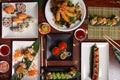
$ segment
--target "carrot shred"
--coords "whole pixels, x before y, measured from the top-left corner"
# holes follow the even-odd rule
[[[19,57],[21,57],[22,56],[21,51],[22,50],[16,49],[18,50],[15,50],[14,58],[13,58],[15,62]]]
[[[34,76],[38,74],[38,70],[31,70],[29,71],[28,72],[29,77],[30,76]]]

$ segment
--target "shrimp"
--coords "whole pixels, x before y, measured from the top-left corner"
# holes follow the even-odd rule
[[[59,9],[56,14],[56,21],[60,21],[60,9]]]
[[[75,7],[73,6],[74,7],[69,7],[67,5],[65,9],[71,12],[74,12],[75,11]]]
[[[70,22],[70,20],[66,15],[64,11],[62,11],[61,14],[62,18],[67,22]]]
[[[72,13],[67,11],[64,11],[66,15],[72,17],[76,17],[78,15],[76,13]]]

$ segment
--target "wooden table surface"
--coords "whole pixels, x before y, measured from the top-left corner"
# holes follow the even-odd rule
[[[109,53],[109,80],[120,80],[120,65],[116,59],[114,54],[112,50],[112,46],[110,44]],[[107,7],[115,7],[120,8],[120,0],[84,0],[87,10],[88,8],[88,7],[92,6]],[[73,61],[67,61],[67,62],[60,61],[58,65],[57,63],[56,66],[65,66],[66,62],[68,64],[68,66],[74,65],[75,66],[80,69],[81,64],[79,63],[81,63],[80,59],[81,61],[80,50],[80,46],[75,46],[77,47],[73,47],[74,52]],[[6,73],[4,74],[0,73],[0,80],[11,80],[11,76],[12,70],[11,66],[12,64],[12,51],[11,53],[10,55],[6,57],[1,57],[0,55],[0,61],[4,60],[9,62],[10,66],[10,70]],[[11,51],[12,49],[12,41],[15,40],[36,40],[34,39],[2,39],[1,36],[2,33],[0,33],[0,44],[4,44],[3,43],[7,44],[11,47]],[[44,13],[44,7],[39,7],[39,9],[38,16],[39,14],[38,20],[39,18],[39,23],[43,22],[47,22],[46,21]],[[91,40],[87,39],[84,41],[90,42],[88,41],[93,42],[102,42],[106,40]],[[48,61],[47,64],[47,66],[54,66],[53,64],[57,62],[54,61]],[[62,33],[64,32],[60,32],[52,28],[52,29],[50,33]],[[87,29],[87,25],[84,23],[79,27],[81,27],[85,29]],[[26,1],[24,0],[7,0],[10,1],[8,2],[13,1],[18,1],[16,2],[22,1]],[[73,39],[74,44],[75,43],[79,43],[78,42],[76,39]],[[43,0],[44,4],[45,5],[47,1],[48,0]],[[72,32],[68,32],[71,34],[75,33],[74,32],[73,30]],[[44,37],[44,35],[39,34],[39,39],[41,35],[42,36]],[[120,40],[115,41],[120,44]],[[0,27],[0,30],[2,30],[2,27]],[[3,25],[1,24],[0,24],[1,26]],[[5,2],[8,1],[6,0]],[[1,16],[1,11],[0,14]],[[0,20],[2,23],[1,19]],[[30,0],[26,0],[28,1]],[[0,7],[1,10],[1,6]],[[0,4],[1,5],[1,2]],[[87,17],[87,14],[86,15]]]

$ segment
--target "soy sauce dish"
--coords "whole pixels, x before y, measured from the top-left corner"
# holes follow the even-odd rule
[[[0,55],[2,56],[6,56],[10,54],[10,47],[8,45],[4,44],[3,44],[1,45],[0,46]]]
[[[6,73],[9,69],[9,63],[6,61],[0,61],[0,73]]]

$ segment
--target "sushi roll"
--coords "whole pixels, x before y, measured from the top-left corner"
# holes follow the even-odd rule
[[[93,44],[92,51],[92,61],[91,65],[92,63],[91,68],[91,76],[92,80],[98,80],[99,74],[99,49],[96,44],[94,46]]]
[[[15,10],[14,6],[13,5],[9,5],[5,7],[4,10],[5,12],[9,14],[13,14]]]
[[[3,17],[3,26],[8,27],[12,27],[13,23],[12,25],[12,19],[10,18],[5,17],[4,19]]]
[[[112,26],[112,20],[111,19],[107,19],[108,22],[107,23],[108,26]]]
[[[118,21],[116,20],[118,19],[114,18],[112,20],[112,25],[116,25]]]
[[[97,22],[97,16],[95,17],[94,18],[90,20],[91,25],[95,25]]]
[[[23,32],[24,30],[22,27],[18,26],[16,27],[10,27],[10,29],[14,32]]]
[[[102,17],[98,17],[97,20],[97,24],[102,24],[103,22],[103,21]]]
[[[18,13],[17,16],[21,19],[29,18],[28,17],[28,15],[24,13]]]
[[[119,21],[119,17],[115,16],[116,17],[112,18],[112,25],[116,25]]]
[[[21,4],[21,12],[25,12],[26,10],[26,5],[25,4]]]
[[[25,28],[28,28],[29,27],[29,23],[20,23],[15,27],[11,27],[10,29],[15,32],[23,32]]]
[[[29,27],[29,23],[25,22],[27,23],[20,23],[17,25],[24,28],[28,28]]]
[[[103,23],[101,24],[107,24],[107,18],[103,18]]]
[[[16,8],[18,12],[21,12],[21,4],[19,2],[17,5],[16,3]]]
[[[24,22],[32,23],[36,20],[35,19],[30,17],[25,19],[24,18]]]
[[[22,3],[17,3],[16,6],[17,11],[20,12],[26,12],[26,5]]]

